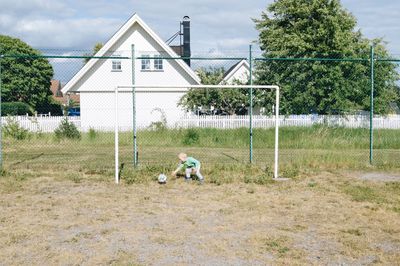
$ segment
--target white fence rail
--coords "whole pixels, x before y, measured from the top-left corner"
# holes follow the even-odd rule
[[[10,121],[16,121],[22,127],[32,132],[53,132],[60,124],[65,117],[63,116],[15,116],[11,117],[1,117],[2,121],[1,121],[3,126],[7,124]],[[80,130],[80,121],[81,121],[80,117],[67,117],[68,121],[74,123]]]
[[[331,126],[338,126],[350,128],[369,128],[369,116],[363,115],[350,115],[346,116],[328,115],[292,115],[288,116],[280,116],[280,127],[291,126],[303,126],[307,127],[320,124]],[[192,127],[228,129],[244,127],[249,127],[249,116],[200,116],[190,115],[182,118],[177,122],[169,126],[177,128],[188,128]],[[13,117],[2,117],[2,125],[6,125],[10,118],[11,119],[18,122],[20,126],[34,132],[53,132],[60,124],[64,117],[60,116],[31,117],[27,116],[15,116]],[[390,115],[386,116],[374,116],[373,123],[375,129],[400,129],[400,115]],[[254,128],[273,128],[275,121],[273,116],[265,116],[255,115],[252,120]],[[68,120],[81,129],[81,117],[68,117]],[[111,131],[106,129],[94,128],[101,131]]]
[[[280,116],[280,127],[291,126],[303,126],[307,127],[320,124],[331,126],[337,126],[351,128],[369,128],[369,123],[370,119],[368,115],[349,115],[345,116],[333,115],[291,115],[289,116]],[[225,129],[245,127],[249,127],[249,115],[244,116],[187,116],[181,119],[176,125],[176,127],[186,128],[191,127],[205,127]],[[373,120],[373,126],[377,129],[400,129],[400,115],[390,115],[388,116],[375,116]],[[265,116],[255,115],[252,119],[253,128],[270,128],[274,127],[275,119],[273,116]]]

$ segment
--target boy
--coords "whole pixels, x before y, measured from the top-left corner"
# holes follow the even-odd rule
[[[191,173],[195,174],[199,178],[200,184],[204,184],[204,178],[200,172],[201,163],[199,161],[192,157],[188,157],[186,153],[180,153],[178,156],[180,163],[178,167],[175,171],[171,172],[174,177],[177,173],[179,171],[184,167],[186,167],[185,172],[185,181],[190,181],[191,179]]]

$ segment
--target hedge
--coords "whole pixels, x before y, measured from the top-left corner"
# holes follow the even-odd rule
[[[6,103],[1,103],[1,114],[2,116],[13,115],[24,115],[29,114],[27,115],[32,115],[32,109],[28,104],[21,102],[4,102]]]

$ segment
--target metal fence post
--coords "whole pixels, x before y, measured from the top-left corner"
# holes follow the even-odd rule
[[[253,89],[251,86],[253,85],[253,81],[252,74],[253,76],[252,69],[252,46],[250,43],[249,48],[249,75],[250,95],[250,104],[249,117],[249,121],[250,133],[249,131],[250,137],[249,135],[250,139],[249,148],[250,148],[249,155],[249,160],[251,164],[253,161],[253,127],[252,123],[253,107]]]
[[[370,160],[370,164],[373,164],[373,125],[374,105],[374,46],[372,43],[370,50],[370,80],[371,84],[370,99],[370,148],[369,146],[370,152],[369,158]]]
[[[136,167],[138,162],[137,141],[136,119],[136,88],[134,87],[135,83],[135,46],[133,43],[131,46],[131,50],[132,70],[132,86],[133,84],[132,91],[132,112],[133,140],[133,166]]]

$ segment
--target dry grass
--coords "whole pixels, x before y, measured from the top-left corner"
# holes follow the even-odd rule
[[[130,265],[255,265],[276,264],[280,265],[313,264],[377,264],[396,265],[400,260],[400,182],[380,182],[358,179],[363,173],[355,172],[329,172],[300,176],[287,182],[245,183],[233,178],[228,184],[205,183],[202,187],[194,183],[187,184],[181,179],[171,179],[166,186],[153,182],[131,185],[123,184],[116,186],[98,173],[70,172],[45,172],[37,173],[19,169],[0,178],[0,264],[8,265],[99,264]]]

